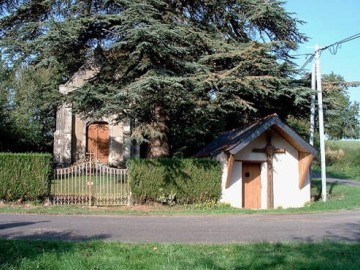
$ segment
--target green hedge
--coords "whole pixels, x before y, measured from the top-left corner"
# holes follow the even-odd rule
[[[213,160],[205,159],[177,159],[135,159],[130,161],[128,165],[130,179],[130,183],[133,196],[138,203],[157,202],[168,204],[183,203],[200,203],[210,201],[218,201],[221,193],[221,168],[219,163]]]
[[[52,160],[52,156],[49,154],[26,154],[4,153],[0,153],[0,199],[8,201],[21,199],[22,200],[36,200],[49,194],[49,178],[51,170]]]

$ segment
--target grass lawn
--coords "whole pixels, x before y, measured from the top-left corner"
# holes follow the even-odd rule
[[[172,207],[159,205],[141,206],[101,207],[73,206],[50,206],[46,207],[41,205],[33,205],[29,204],[25,205],[0,205],[0,212],[27,213],[60,214],[92,214],[135,215],[164,214],[168,215],[189,214],[241,214],[264,213],[287,213],[316,212],[360,208],[360,187],[347,186],[339,184],[328,184],[328,202],[316,201],[312,202],[302,208],[279,209],[269,210],[259,210],[239,209],[233,208],[227,205],[210,203],[206,204],[185,205],[173,206]],[[318,180],[313,180],[312,195],[316,197],[321,193],[321,182]]]
[[[327,175],[334,178],[351,179],[360,180],[360,141],[326,141],[326,157]],[[313,168],[315,171],[320,172],[319,163],[315,161]]]
[[[46,241],[0,240],[0,269],[95,269],[233,269],[360,269],[360,244],[327,242],[313,243],[266,243],[244,244],[212,245],[157,244],[132,244],[97,242],[68,242]]]

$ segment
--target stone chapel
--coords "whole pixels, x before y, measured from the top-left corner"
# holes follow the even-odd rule
[[[56,116],[56,130],[54,134],[54,161],[57,166],[66,166],[85,159],[88,154],[91,153],[92,158],[108,165],[117,167],[122,166],[129,157],[135,155],[130,142],[131,130],[130,122],[114,123],[114,117],[105,117],[100,119],[82,118],[78,115],[72,112],[72,105],[67,103],[58,108]],[[86,81],[94,77],[99,71],[99,66],[95,63],[86,63],[73,75],[67,83],[59,86],[59,92],[65,95],[84,85]]]

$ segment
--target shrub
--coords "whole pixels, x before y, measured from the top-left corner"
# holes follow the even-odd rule
[[[215,161],[207,159],[172,159],[134,159],[128,163],[131,189],[135,200],[140,203],[153,202],[158,202],[171,205],[178,203],[201,203],[209,201],[217,201],[221,193],[221,171],[220,164]]]
[[[49,177],[51,170],[51,164],[52,156],[49,154],[24,154],[4,153],[0,153],[0,199],[3,199],[7,201],[16,200],[35,200],[48,195],[49,189]]]
[[[325,152],[326,158],[326,164],[330,166],[331,165],[344,159],[345,154],[343,150],[344,149],[333,149],[329,147],[327,147]]]

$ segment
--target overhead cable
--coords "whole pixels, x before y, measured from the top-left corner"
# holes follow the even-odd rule
[[[351,36],[344,39],[331,44],[324,47],[318,49],[319,53],[322,51],[329,49],[330,53],[334,55],[336,54],[339,48],[341,48],[341,44],[346,43],[350,41],[355,39],[360,38],[360,33],[358,33],[356,34]],[[300,71],[304,69],[314,58],[315,57],[315,53],[308,53],[310,54],[306,54],[292,55],[293,57],[306,55],[304,56],[309,56],[303,65],[301,66]]]

